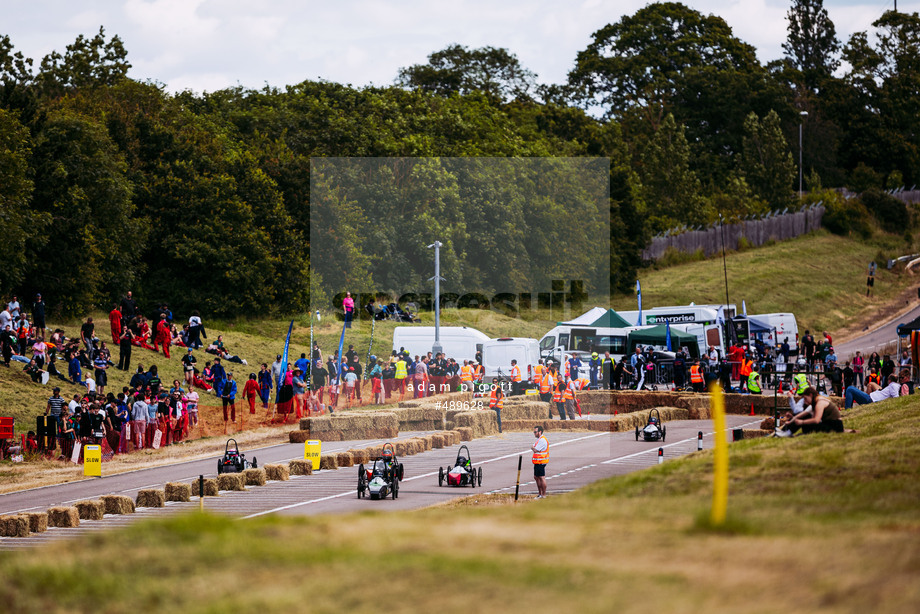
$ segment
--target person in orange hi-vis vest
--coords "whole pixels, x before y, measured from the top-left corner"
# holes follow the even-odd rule
[[[556,407],[557,412],[559,415],[561,420],[566,420],[565,401],[564,395],[567,389],[567,384],[561,379],[557,380],[554,388],[552,397]]]
[[[547,488],[545,475],[549,457],[549,445],[542,426],[538,425],[534,427],[534,433],[536,441],[532,447],[532,462],[534,466],[534,476],[538,491],[537,499],[541,499],[545,497]]]
[[[471,391],[474,372],[473,369],[468,360],[464,360],[463,365],[460,369],[460,375],[461,387],[463,391]]]
[[[496,412],[499,431],[501,434],[502,430],[501,411],[503,407],[504,397],[505,396],[502,387],[497,378],[493,378],[492,382],[489,407]]]

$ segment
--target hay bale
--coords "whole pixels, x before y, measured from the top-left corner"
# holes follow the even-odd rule
[[[204,496],[219,496],[219,491],[217,479],[213,478],[206,478],[204,481]],[[193,480],[190,484],[192,496],[201,496],[199,492],[199,480]]]
[[[473,429],[469,427],[458,427],[452,430],[458,433],[461,441],[471,441],[473,438]]]
[[[320,460],[320,470],[330,470],[338,468],[337,459],[337,455],[333,454],[329,455],[321,455]]]
[[[264,466],[268,480],[275,481],[284,481],[289,480],[289,471],[288,466],[279,464],[269,464]]]
[[[775,427],[775,421],[773,417],[769,417],[764,419],[761,423],[759,427],[760,429],[765,430],[774,431]]]
[[[41,533],[46,531],[49,525],[48,512],[33,512],[25,514],[29,521],[29,529],[31,533]]]
[[[296,459],[289,462],[289,470],[291,475],[311,475],[313,471],[313,465],[312,460],[306,459]]]
[[[354,460],[351,453],[347,452],[340,452],[336,454],[336,463],[339,468],[346,467],[351,467],[355,465]]]
[[[219,490],[228,491],[246,491],[244,482],[243,475],[239,473],[225,473],[219,475],[217,479]]]
[[[136,499],[136,503],[137,507],[148,507],[157,508],[165,506],[165,494],[164,490],[156,489],[145,489],[138,492]]]
[[[445,444],[443,435],[436,433],[428,436],[430,440],[432,449],[438,449],[443,448]]]
[[[190,501],[191,495],[191,488],[189,484],[174,482],[170,482],[165,485],[165,497],[167,501],[184,502]]]
[[[102,500],[97,499],[93,500],[86,500],[77,502],[75,505],[79,513],[81,520],[102,520],[105,513],[105,505]]]
[[[427,451],[431,449],[431,442],[427,435],[426,437],[415,437],[410,439],[409,441],[414,442],[417,447],[417,451],[413,453],[419,453]]]
[[[743,438],[746,439],[760,438],[774,435],[774,429],[743,429]]]
[[[74,507],[53,507],[48,510],[48,522],[51,527],[68,528],[78,527],[80,523],[79,511]]]
[[[266,482],[267,478],[265,470],[261,468],[250,468],[244,470],[243,474],[245,483],[248,486],[264,486]]]
[[[0,536],[7,537],[28,537],[30,532],[30,524],[27,515],[7,515],[5,516],[0,516]]]
[[[296,444],[301,444],[305,442],[310,439],[309,434],[310,433],[306,431],[297,430],[289,432],[289,442]]]
[[[409,455],[409,447],[408,440],[396,442],[394,446],[396,456],[405,456]]]
[[[353,463],[356,465],[362,464],[366,464],[370,462],[370,455],[367,449],[353,449],[348,451],[352,455]]]
[[[129,497],[122,495],[105,495],[100,498],[105,506],[105,514],[118,515],[130,514],[135,512],[135,501]]]

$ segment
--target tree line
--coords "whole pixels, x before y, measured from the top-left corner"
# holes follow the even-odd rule
[[[795,204],[799,129],[804,132],[804,188],[815,194],[828,187],[847,187],[869,195],[861,201],[834,200],[825,219],[832,231],[864,232],[860,217],[868,212],[899,233],[909,226],[911,213],[880,190],[920,182],[920,17],[889,10],[866,30],[841,43],[820,0],[792,0],[783,57],[762,65],[752,46],[737,38],[723,19],[674,3],[655,3],[600,28],[575,58],[566,83],[544,85],[507,49],[452,46],[429,55],[428,63],[401,68],[391,87],[356,87],[325,81],[308,81],[280,88],[230,88],[210,93],[167,93],[163,85],[129,77],[128,53],[118,35],[108,37],[103,29],[35,62],[19,53],[8,36],[0,36],[0,292],[25,298],[42,291],[53,313],[76,314],[107,305],[130,288],[149,305],[166,301],[178,313],[194,309],[212,315],[304,312],[317,296],[335,293],[345,283],[397,292],[418,286],[431,275],[427,246],[434,230],[448,238],[444,265],[468,289],[511,291],[577,270],[596,288],[630,291],[649,236],[669,228],[782,209]],[[604,158],[609,189],[604,206],[585,207],[597,195],[555,175],[452,162],[459,158],[550,158]],[[335,191],[320,173],[311,187],[311,160],[360,157],[392,160],[374,169],[343,165],[343,177],[372,172],[375,180]],[[475,260],[482,254],[505,259],[501,278]],[[335,247],[328,258],[318,252],[311,280],[311,239]],[[601,243],[610,250],[609,263],[592,258]],[[487,209],[498,204],[505,215],[493,223]],[[396,182],[402,173],[414,181],[413,188]],[[530,186],[511,194],[503,185]],[[434,158],[401,165],[403,158]],[[310,200],[318,186],[324,198]]]

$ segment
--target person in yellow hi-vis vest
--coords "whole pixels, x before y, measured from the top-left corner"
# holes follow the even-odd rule
[[[541,499],[545,497],[547,488],[545,475],[549,457],[549,446],[547,438],[544,435],[544,430],[542,426],[538,425],[534,427],[534,435],[537,440],[532,447],[533,454],[532,459],[534,467],[534,476],[538,491],[537,499]]]
[[[401,355],[395,365],[395,375],[394,379],[395,383],[395,389],[400,390],[400,396],[399,401],[403,401],[406,390],[406,379],[408,376],[407,364],[404,358]]]

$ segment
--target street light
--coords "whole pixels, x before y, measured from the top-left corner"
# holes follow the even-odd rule
[[[440,276],[439,255],[439,250],[443,245],[440,241],[435,241],[434,243],[427,246],[427,248],[434,248],[435,252],[435,275],[429,281],[434,280],[435,286],[435,294],[434,298],[435,304],[435,339],[432,347],[432,351],[435,356],[443,351],[439,339],[439,323],[440,307],[439,290],[440,282],[443,278]]]
[[[799,115],[802,119],[799,126],[799,197],[801,201],[803,194],[803,165],[802,161],[803,141],[803,126],[804,118],[809,115],[807,111],[801,111]]]

